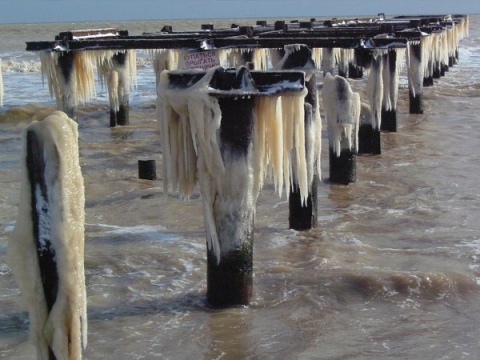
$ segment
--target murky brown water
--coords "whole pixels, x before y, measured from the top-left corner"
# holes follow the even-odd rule
[[[297,232],[288,229],[288,203],[275,195],[272,184],[267,183],[258,200],[254,252],[254,297],[250,307],[214,311],[205,306],[206,276],[206,252],[204,226],[199,195],[184,203],[177,195],[163,196],[162,181],[138,180],[137,160],[156,159],[159,176],[161,167],[160,141],[155,116],[154,74],[146,59],[139,68],[139,85],[132,95],[131,126],[108,128],[108,97],[101,92],[92,104],[79,109],[81,163],[86,185],[86,278],[88,298],[89,342],[84,358],[149,359],[328,359],[477,359],[480,355],[480,209],[478,186],[480,157],[478,120],[480,111],[480,16],[471,16],[470,36],[460,43],[460,62],[430,88],[424,88],[425,106],[424,115],[408,115],[408,90],[402,86],[398,108],[399,132],[382,134],[382,155],[358,157],[358,182],[345,187],[328,183],[328,145],[324,134],[323,181],[319,186],[319,225],[313,231]],[[53,105],[37,71],[16,73],[4,72],[5,93],[4,106],[0,111],[0,357],[18,359],[32,351],[25,345],[28,335],[28,318],[19,291],[5,262],[8,236],[14,225],[18,203],[20,135],[34,109]],[[34,25],[24,30],[25,40],[50,39],[65,28],[65,24]],[[13,43],[5,43],[6,58],[15,62],[8,69],[19,67],[21,61],[38,61],[33,54],[23,54]],[[122,24],[127,28],[145,32],[154,26],[146,22]]]

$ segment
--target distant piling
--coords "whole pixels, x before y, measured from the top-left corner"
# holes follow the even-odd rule
[[[279,67],[283,70],[298,70],[305,71],[308,79],[305,84],[307,90],[307,94],[305,98],[305,137],[306,155],[309,165],[308,170],[310,173],[308,177],[309,194],[306,203],[303,202],[296,175],[294,169],[292,176],[293,180],[290,191],[289,198],[289,228],[297,230],[306,230],[316,227],[318,207],[317,190],[319,175],[321,143],[321,121],[319,110],[317,84],[317,72],[316,65],[313,60],[311,50],[306,46],[295,46],[286,47],[285,55],[279,63]]]
[[[329,141],[329,156],[330,182],[346,185],[356,181],[356,164],[359,120],[361,107],[359,94],[352,92],[349,84],[344,78],[327,74],[324,79],[323,94],[323,103],[325,108],[328,127]]]
[[[74,71],[75,71],[74,65],[75,63],[75,52],[62,52],[58,57],[58,66],[60,71],[57,73],[61,76],[61,80],[62,85],[60,91],[61,91],[61,95],[62,108],[59,110],[63,110],[71,119],[76,119],[77,106],[76,101],[76,88]]]
[[[422,60],[422,47],[421,42],[417,42],[419,43],[409,44],[408,59],[408,68],[409,74],[408,78],[409,90],[409,110],[410,114],[423,114],[423,76],[424,72]]]
[[[111,84],[109,80],[109,87],[110,99],[115,99],[115,101],[111,101],[110,108],[110,126],[113,127],[117,125],[124,126],[129,124],[129,89],[130,83],[129,74],[127,66],[129,53],[127,52],[117,52],[112,58],[113,68],[110,75]]]
[[[398,127],[397,120],[397,111],[398,89],[399,72],[398,68],[397,53],[397,49],[389,49],[387,53],[383,58],[384,64],[383,68],[384,88],[384,94],[382,103],[381,118],[381,131],[396,132]]]

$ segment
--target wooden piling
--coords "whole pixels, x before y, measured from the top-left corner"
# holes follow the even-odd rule
[[[57,268],[56,253],[52,242],[50,229],[51,221],[50,217],[51,213],[48,205],[50,202],[47,184],[45,177],[46,169],[46,165],[44,155],[44,145],[41,140],[34,131],[27,131],[26,138],[27,157],[26,158],[29,182],[30,182],[30,193],[32,216],[33,235],[37,251],[37,255],[43,291],[47,308],[47,313],[50,313],[56,300],[59,286],[59,277]],[[51,347],[48,345],[48,354],[49,360],[55,360],[56,358]],[[57,159],[59,155],[55,147]],[[58,172],[56,176],[58,179]]]
[[[117,125],[125,126],[129,124],[129,91],[130,81],[127,69],[128,59],[128,52],[117,52],[112,58],[113,68],[111,71],[116,72],[110,76],[116,76],[117,79],[108,90],[115,93],[114,98],[118,99],[118,105],[110,104],[110,126],[113,127]]]
[[[410,44],[409,57],[409,74],[408,78],[409,88],[409,110],[410,114],[423,114],[423,101],[422,97],[423,87],[423,73],[424,73],[422,61],[422,46],[421,41],[414,44]]]
[[[71,119],[76,119],[76,115],[77,107],[75,99],[75,79],[73,73],[75,70],[74,66],[75,62],[75,51],[69,52],[62,52],[58,57],[58,66],[60,71],[58,71],[62,79],[61,80],[62,88],[60,89],[61,93],[61,98],[59,99],[61,103],[60,109],[68,115]]]
[[[314,163],[312,169],[310,169],[313,173],[309,175],[309,193],[306,203],[303,203],[299,187],[294,173],[289,196],[289,228],[297,230],[307,230],[317,226],[317,211],[318,207],[317,190],[319,175],[317,169],[317,165],[320,160],[315,143],[321,140],[321,134],[317,133],[316,129],[321,125],[321,119],[319,113],[316,67],[312,57],[311,49],[306,46],[296,46],[294,51],[287,51],[281,62],[282,70],[301,70],[307,73],[307,79],[305,86],[307,89],[307,94],[305,98],[305,135],[306,157],[312,158]],[[310,140],[315,144],[308,144]]]
[[[327,74],[324,79],[323,94],[323,102],[326,112],[329,137],[329,156],[330,182],[341,184],[348,184],[356,181],[356,163],[358,130],[361,107],[359,94],[352,92],[348,83],[343,77]]]
[[[383,77],[389,79],[389,83],[384,83],[384,88],[387,88],[382,104],[381,120],[381,130],[383,131],[396,132],[398,127],[397,120],[397,107],[398,81],[399,77],[397,59],[397,51],[394,49],[390,49],[384,57],[384,66],[383,71],[387,75]]]
[[[220,248],[220,257],[211,246],[207,251],[207,300],[209,305],[216,307],[223,307],[239,305],[248,305],[252,296],[253,274],[253,244],[255,207],[245,201],[245,193],[237,191],[232,192],[226,189],[217,194],[213,206],[214,219]],[[253,98],[238,98],[227,97],[218,99],[222,115],[220,134],[220,147],[225,169],[223,181],[227,187],[231,183],[243,184],[246,188],[250,187],[253,180],[247,171],[239,172],[233,170],[238,163],[247,163],[251,160],[250,151],[254,133]]]

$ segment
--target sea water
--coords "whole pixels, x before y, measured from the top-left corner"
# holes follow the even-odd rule
[[[254,248],[254,295],[250,306],[219,310],[206,306],[206,237],[200,196],[197,192],[186,202],[175,193],[164,196],[161,172],[155,181],[138,179],[137,160],[154,159],[161,170],[161,144],[155,112],[155,78],[149,53],[138,51],[138,85],[130,94],[130,126],[109,128],[108,94],[99,84],[95,98],[78,109],[80,161],[85,182],[86,207],[85,260],[89,329],[85,358],[152,359],[475,359],[480,357],[480,200],[478,189],[480,170],[480,16],[470,16],[470,35],[459,44],[459,62],[431,87],[424,88],[424,115],[409,114],[405,73],[401,75],[398,108],[398,132],[382,134],[382,155],[357,157],[357,181],[347,186],[328,183],[328,145],[323,105],[320,110],[324,124],[322,166],[322,179],[318,191],[318,228],[303,233],[288,229],[288,201],[276,195],[273,183],[267,181],[257,203]],[[38,53],[25,52],[25,41],[52,40],[57,33],[72,29],[117,27],[135,34],[158,31],[166,24],[177,30],[199,29],[202,23],[214,22],[219,27],[242,22],[235,19],[195,21],[0,25],[0,56],[3,68],[4,99],[0,114],[0,355],[4,359],[32,359],[32,349],[28,344],[28,313],[6,259],[7,242],[18,212],[21,151],[21,132],[36,110],[56,107],[41,76]]]

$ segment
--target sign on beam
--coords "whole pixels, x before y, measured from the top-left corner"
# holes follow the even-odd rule
[[[185,69],[199,69],[206,70],[213,67],[221,65],[220,64],[219,58],[215,50],[208,50],[210,51],[193,52],[189,52],[184,55],[184,59]]]

